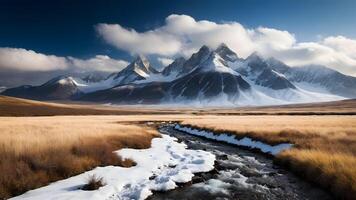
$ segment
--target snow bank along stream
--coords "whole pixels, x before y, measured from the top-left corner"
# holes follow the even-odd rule
[[[147,149],[122,149],[116,152],[119,155],[124,159],[133,159],[138,165],[128,168],[114,166],[98,167],[92,170],[70,178],[53,183],[47,186],[30,191],[22,195],[12,198],[15,199],[103,199],[144,199],[151,195],[153,191],[165,191],[173,189],[177,187],[177,183],[184,183],[190,181],[193,177],[195,173],[212,171],[214,168],[215,155],[209,152],[198,150],[191,150],[183,143],[179,143],[176,138],[162,134],[162,138],[153,138],[151,148]],[[91,191],[85,191],[81,189],[91,175],[103,178],[105,185],[97,190]]]
[[[189,134],[202,137],[213,140],[227,143],[245,147],[254,148],[259,150],[264,153],[268,153],[274,155],[275,155],[284,150],[288,149],[292,147],[292,144],[287,143],[283,143],[276,145],[271,145],[258,141],[256,141],[248,137],[245,137],[241,139],[237,139],[234,135],[224,133],[220,134],[217,134],[209,131],[196,129],[178,124],[177,124],[173,127],[177,130],[182,131]]]

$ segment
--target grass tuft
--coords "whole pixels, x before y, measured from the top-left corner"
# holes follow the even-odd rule
[[[96,190],[105,185],[104,181],[103,183],[103,179],[102,177],[98,177],[94,175],[93,175],[88,178],[87,184],[86,184],[80,189],[84,190],[93,191],[91,190]]]

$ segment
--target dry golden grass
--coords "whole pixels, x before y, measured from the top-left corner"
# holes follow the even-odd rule
[[[9,97],[0,95],[0,116],[41,116],[76,115],[126,115],[149,114],[177,114],[189,112],[184,110],[178,111],[174,109],[166,109],[154,107],[146,107],[124,106],[118,106],[114,107],[95,104],[77,104],[81,102],[66,102],[66,104],[63,103],[45,102],[23,99],[19,98]]]
[[[129,161],[123,161],[116,156],[113,151],[124,147],[137,148],[148,148],[152,138],[158,136],[157,132],[147,127],[139,127],[135,125],[120,124],[119,122],[111,117],[91,117],[38,117],[0,118],[0,199],[20,194],[30,189],[36,188],[47,184],[50,182],[72,176],[97,166],[114,165],[129,166],[133,163]]]
[[[293,149],[283,152],[277,156],[276,161],[287,166],[298,174],[325,187],[341,197],[350,198],[356,196],[356,105],[356,100],[351,100],[314,104],[305,104],[269,107],[254,107],[230,109],[212,108],[207,109],[193,108],[131,107],[133,106],[108,107],[96,105],[81,105],[50,103],[0,96],[0,116],[37,116],[60,115],[117,115],[115,116],[82,116],[25,118],[0,117],[0,171],[5,173],[0,174],[0,194],[17,194],[29,189],[38,187],[51,181],[70,176],[98,165],[113,164],[122,164],[112,157],[111,150],[125,146],[143,148],[149,146],[149,142],[155,133],[133,125],[141,121],[180,121],[184,124],[212,130],[218,132],[227,131],[242,137],[246,135],[270,143],[290,142],[296,145]],[[69,160],[62,161],[62,157]]]
[[[315,103],[293,104],[288,105],[270,106],[256,106],[248,107],[226,108],[216,108],[218,109],[211,108],[207,109],[203,109],[199,111],[200,114],[229,115],[356,115],[356,99],[348,99],[350,100],[345,100],[329,102]]]
[[[297,173],[302,177],[310,181],[318,184],[327,189],[341,199],[354,199],[356,192],[356,157],[354,156],[343,153],[320,150],[315,150],[293,149],[281,153],[277,158],[277,162],[288,167],[296,173]]]
[[[229,132],[237,135],[241,137],[248,136],[270,143],[290,142],[296,145],[293,149],[283,152],[277,156],[276,161],[287,166],[301,176],[322,186],[328,189],[339,197],[353,199],[356,195],[356,116],[205,116],[192,119],[183,120],[182,124],[212,130],[216,132]]]

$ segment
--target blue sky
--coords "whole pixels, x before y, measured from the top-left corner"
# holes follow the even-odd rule
[[[0,86],[9,86],[18,85],[25,81],[30,83],[39,84],[54,75],[88,70],[117,71],[125,67],[135,54],[146,54],[159,69],[177,56],[188,56],[204,44],[214,48],[219,42],[224,42],[243,58],[256,51],[267,57],[275,57],[292,66],[315,64],[325,65],[350,75],[356,76],[356,0],[228,0],[222,1],[204,0],[180,0],[160,1],[156,0],[98,1],[63,0],[59,1],[37,0],[1,0],[0,5]]]
[[[186,0],[174,1],[139,1],[135,0],[127,1],[81,1],[64,0],[59,1],[2,0],[0,4],[0,22],[1,26],[0,37],[0,46],[7,47],[15,47],[29,49],[48,54],[53,54],[63,56],[90,57],[97,54],[108,54],[115,57],[122,56],[121,52],[105,44],[97,35],[93,26],[98,23],[117,23],[123,26],[133,28],[139,31],[144,31],[163,24],[166,17],[172,13],[189,15],[198,20],[208,20],[217,22],[230,21],[236,21],[247,27],[255,27],[262,26],[285,30],[295,34],[298,40],[303,41],[316,40],[318,36],[341,35],[351,38],[356,38],[356,1],[350,0],[343,0],[339,1],[331,0],[254,0],[242,1],[236,0],[216,1],[190,1]]]

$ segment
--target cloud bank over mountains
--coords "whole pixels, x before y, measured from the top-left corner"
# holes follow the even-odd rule
[[[162,26],[142,32],[116,24],[95,24],[96,31],[103,40],[118,49],[123,50],[131,54],[145,54],[157,59],[158,63],[164,66],[172,62],[175,57],[182,56],[188,57],[203,45],[207,45],[212,48],[216,48],[220,44],[224,42],[241,57],[245,58],[255,51],[265,57],[274,57],[292,66],[312,65],[324,65],[346,74],[356,76],[356,40],[340,36],[331,36],[322,38],[316,41],[306,42],[299,42],[294,34],[287,31],[264,27],[247,28],[235,21],[223,22],[216,22],[204,20],[197,20],[190,16],[173,14],[168,16]],[[0,86],[7,85],[17,78],[21,81],[31,74],[33,80],[46,77],[38,77],[42,74],[62,71],[69,72],[94,71],[116,72],[128,65],[127,61],[111,58],[106,55],[98,55],[87,59],[64,56],[48,55],[28,49],[5,47],[0,47]],[[14,76],[25,76],[19,78]]]
[[[71,57],[63,57],[52,55],[48,55],[40,53],[30,50],[19,48],[10,48],[6,47],[4,48],[0,48],[0,71],[30,71],[28,72],[37,71],[50,71],[59,70],[82,71],[97,71],[115,72],[127,66],[128,62],[121,60],[117,60],[105,55],[96,55],[95,57],[87,59],[82,59]]]
[[[47,55],[35,52],[35,51],[18,48],[4,48],[0,48],[0,70],[29,71],[45,71],[58,70],[67,68],[67,62],[66,58],[62,57],[58,57],[53,55]]]
[[[180,55],[187,56],[194,52],[203,45],[207,45],[215,49],[221,42],[225,43],[242,57],[246,57],[255,51],[259,52],[262,56],[268,57],[272,56],[292,66],[311,65],[325,65],[347,74],[356,76],[356,40],[340,36],[331,36],[323,38],[318,41],[306,42],[298,42],[294,34],[284,30],[262,27],[250,29],[243,26],[237,22],[224,22],[218,23],[205,20],[198,21],[187,15],[178,15],[174,14],[169,16],[165,19],[165,24],[157,28],[143,32],[138,32],[133,29],[123,27],[118,24],[97,24],[96,29],[100,36],[108,43],[122,50],[135,54],[150,54],[167,57],[172,57]]]

